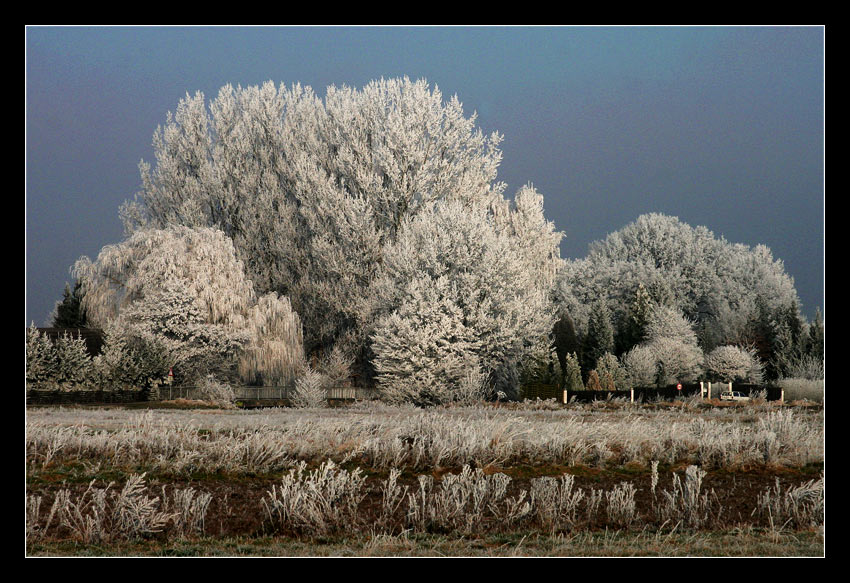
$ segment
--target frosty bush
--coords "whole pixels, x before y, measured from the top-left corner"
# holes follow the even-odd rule
[[[200,399],[221,406],[231,406],[235,399],[235,394],[232,388],[227,384],[218,381],[212,374],[206,376],[198,383],[198,395]]]
[[[488,375],[476,368],[477,369],[469,369],[461,379],[455,392],[455,398],[460,404],[470,405],[483,402],[491,397],[492,391],[488,383]]]
[[[295,381],[295,388],[290,400],[295,407],[302,408],[314,408],[327,406],[327,392],[326,394],[327,381],[326,377],[319,372],[309,367],[306,367],[301,377]]]
[[[706,376],[710,381],[757,383],[762,382],[762,366],[754,350],[750,350],[736,346],[727,345],[717,347],[705,356],[704,367]]]

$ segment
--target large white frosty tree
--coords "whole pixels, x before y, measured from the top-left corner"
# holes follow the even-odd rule
[[[494,388],[514,397],[518,396],[518,364],[536,352],[547,352],[555,315],[550,296],[554,256],[540,255],[542,249],[554,250],[560,237],[546,221],[531,220],[524,212],[542,217],[542,197],[528,187],[518,194],[516,207],[499,216],[485,207],[446,200],[402,223],[396,242],[385,250],[382,274],[373,282],[367,303],[377,316],[364,319],[375,320],[372,349],[380,387],[392,398],[426,403],[450,401],[468,374],[485,374]],[[523,246],[520,241],[544,239],[546,244]]]
[[[388,249],[396,247],[403,226],[438,202],[453,202],[477,210],[473,217],[486,217],[511,242],[510,249],[541,277],[534,285],[551,284],[559,267],[558,244],[560,237],[543,218],[541,197],[527,188],[512,204],[503,197],[504,184],[495,181],[501,158],[499,134],[485,135],[476,125],[476,115],[466,116],[457,97],[445,100],[439,90],[426,82],[401,79],[373,81],[361,89],[330,86],[322,99],[308,87],[267,84],[243,88],[226,85],[208,105],[203,94],[187,95],[154,135],[155,165],[141,163],[142,191],[121,209],[127,230],[176,226],[217,228],[233,241],[235,252],[258,293],[275,292],[288,297],[303,322],[307,350],[344,343],[362,362],[368,360],[368,338],[378,312],[363,306],[384,266]]]

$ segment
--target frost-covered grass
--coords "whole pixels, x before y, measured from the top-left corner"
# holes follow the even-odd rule
[[[653,460],[666,464],[696,464],[706,469],[764,466],[800,467],[824,461],[823,411],[767,404],[738,407],[695,408],[683,406],[645,408],[626,405],[611,409],[590,405],[561,408],[500,408],[485,406],[422,409],[373,403],[344,408],[233,410],[150,410],[141,412],[118,409],[36,408],[27,413],[26,445],[28,469],[38,472],[57,464],[81,464],[89,469],[125,468],[171,475],[189,475],[199,472],[268,474],[287,470],[302,461],[315,464],[330,460],[341,465],[355,460],[359,465],[377,470],[400,468],[418,472],[444,467],[505,467],[518,464],[605,467],[617,467],[629,464],[648,468]]]
[[[801,378],[789,378],[787,379],[782,379],[779,383],[785,391],[785,399],[789,401],[800,400],[806,400],[820,403],[824,403],[824,395],[825,383],[824,379],[816,380]]]

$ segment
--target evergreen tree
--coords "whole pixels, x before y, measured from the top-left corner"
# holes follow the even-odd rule
[[[571,353],[574,357],[580,353],[580,345],[573,320],[566,311],[563,311],[553,327],[553,342],[556,354],[562,371],[567,371],[567,359]]]
[[[614,351],[614,335],[609,310],[603,302],[596,302],[591,310],[587,331],[583,340],[581,361],[583,374],[586,375],[595,368],[597,362],[605,353]]]
[[[564,389],[568,391],[568,393],[579,390],[583,390],[584,386],[582,380],[581,368],[578,358],[574,352],[570,352],[565,355],[564,376]]]
[[[807,354],[811,357],[823,360],[825,355],[825,330],[820,308],[817,308],[813,322],[810,324],[807,345]]]
[[[588,372],[588,379],[586,385],[586,389],[590,391],[599,391],[603,390],[597,371],[595,369]]]
[[[620,331],[616,339],[617,355],[627,352],[647,338],[647,327],[653,307],[653,303],[647,290],[643,283],[639,283],[625,316],[621,321]]]
[[[86,311],[81,305],[82,295],[82,284],[79,280],[75,282],[73,290],[71,290],[70,285],[66,282],[62,301],[58,302],[55,307],[52,322],[52,327],[57,328],[83,328],[87,327]]]

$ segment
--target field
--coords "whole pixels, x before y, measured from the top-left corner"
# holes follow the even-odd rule
[[[166,402],[150,408],[77,406],[28,408],[26,437],[27,505],[27,555],[228,556],[824,556],[824,421],[822,405],[767,403],[732,404],[694,400],[638,405],[618,401],[563,405],[551,402],[424,409],[367,403],[325,409],[218,409],[191,402]]]

